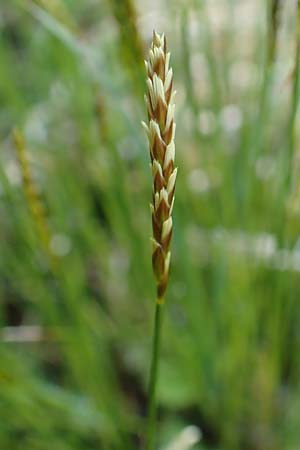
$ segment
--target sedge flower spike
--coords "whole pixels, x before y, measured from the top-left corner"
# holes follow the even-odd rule
[[[175,109],[174,99],[176,93],[173,89],[173,71],[169,66],[170,54],[167,50],[165,34],[159,35],[154,31],[148,59],[145,63],[147,74],[147,92],[145,99],[148,115],[148,124],[142,123],[146,131],[149,143],[153,189],[151,208],[153,233],[152,242],[152,264],[157,283],[157,303],[163,303],[166,289],[168,284],[170,260],[171,255],[170,248],[173,226],[172,215],[177,168],[175,168],[175,145],[174,141],[175,133],[174,113]]]

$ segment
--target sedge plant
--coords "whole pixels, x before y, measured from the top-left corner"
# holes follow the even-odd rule
[[[173,71],[169,66],[170,54],[167,50],[165,34],[160,35],[154,32],[148,59],[145,63],[147,74],[147,92],[145,99],[148,115],[148,124],[143,123],[148,137],[151,163],[152,183],[153,190],[151,207],[152,221],[152,264],[157,288],[151,368],[150,372],[148,421],[146,441],[146,450],[153,450],[155,445],[156,405],[156,390],[158,374],[158,365],[160,350],[162,322],[162,317],[165,300],[165,295],[169,277],[169,271],[171,254],[170,249],[173,228],[172,215],[177,168],[175,166],[175,145],[174,141],[175,133],[174,113],[175,109],[174,98],[176,93],[173,89]]]

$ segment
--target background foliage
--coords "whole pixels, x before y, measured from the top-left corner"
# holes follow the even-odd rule
[[[166,32],[171,51],[177,92],[177,161],[179,168],[175,214],[172,271],[163,336],[163,352],[159,388],[161,449],[186,425],[195,424],[203,431],[198,450],[294,450],[300,447],[299,385],[300,323],[300,228],[298,79],[299,27],[296,1],[214,0],[175,1],[121,0],[2,0],[0,6],[0,226],[1,238],[0,271],[1,328],[0,365],[0,449],[48,450],[136,449],[141,447],[140,437],[143,432],[155,289],[150,264],[150,179],[147,144],[139,121],[145,117],[143,59],[154,29]],[[17,126],[25,136],[26,148],[21,150],[30,171],[33,197],[12,137],[12,129]]]

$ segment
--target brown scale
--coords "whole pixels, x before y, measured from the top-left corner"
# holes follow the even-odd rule
[[[169,218],[170,208],[168,204],[166,203],[164,199],[162,199],[157,209],[154,210],[155,218],[162,230],[162,226],[163,222]]]
[[[166,147],[165,143],[155,134],[155,135],[151,152],[152,157],[157,160],[162,167],[163,167],[164,159],[165,159]]]
[[[158,98],[155,113],[157,120],[159,126],[161,131],[164,129],[166,122],[167,113],[168,109],[167,105],[160,99],[162,98]]]
[[[164,60],[160,58],[157,62],[153,69],[153,72],[157,74],[159,78],[161,78],[163,81],[164,83],[165,79],[165,64]]]
[[[165,95],[166,103],[169,104],[171,96],[173,85],[173,79],[170,84],[170,85],[169,89],[165,92]]]
[[[157,172],[154,179],[154,190],[155,192],[159,192],[162,188],[166,188],[166,183],[165,178],[161,176],[159,172]]]
[[[174,162],[171,160],[168,164],[168,166],[164,169],[163,170],[163,175],[165,179],[169,179],[174,170]]]
[[[162,138],[166,145],[170,145],[169,144],[171,141],[173,133],[173,128],[174,124],[172,119],[169,129],[164,131],[162,134]]]
[[[154,273],[159,281],[160,281],[164,272],[164,261],[165,259],[163,250],[161,246],[159,246],[155,251],[152,256],[152,265]]]

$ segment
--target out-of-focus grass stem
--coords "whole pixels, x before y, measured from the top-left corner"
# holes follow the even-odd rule
[[[38,238],[43,249],[49,258],[50,263],[53,268],[56,264],[53,255],[49,250],[50,234],[48,224],[46,219],[44,207],[39,196],[37,188],[33,179],[29,165],[27,153],[25,146],[25,141],[21,131],[15,128],[13,132],[13,136],[22,178],[24,193],[29,210],[37,232]]]
[[[142,64],[144,51],[143,46],[143,42],[137,26],[137,14],[134,2],[133,0],[110,0],[109,3],[113,14],[117,23],[119,31],[119,38],[120,58],[123,63],[125,69],[133,82],[133,86],[138,95],[138,98],[142,98],[142,94],[144,87],[143,66]]]
[[[274,63],[276,56],[277,45],[279,26],[279,15],[281,4],[281,0],[272,0],[270,4],[269,19],[269,27],[268,50],[268,66]]]
[[[264,140],[264,132],[266,124],[269,119],[269,105],[275,61],[276,60],[277,42],[279,27],[279,16],[281,1],[279,0],[269,0],[266,5],[266,44],[264,48],[262,75],[262,79],[258,103],[257,118],[255,121],[255,127],[253,131],[253,137],[249,141],[250,147],[248,153],[248,160],[252,170],[247,169],[246,184],[246,191],[247,205],[251,204],[250,200],[255,193],[255,187],[256,177],[254,168],[257,159],[263,151],[265,143]]]
[[[197,141],[200,137],[198,127],[198,117],[199,107],[192,77],[191,70],[191,55],[190,46],[191,40],[189,36],[188,25],[188,11],[187,7],[183,7],[181,18],[181,35],[182,49],[183,67],[186,85],[187,103],[190,107],[193,115],[194,131],[195,138]]]
[[[266,14],[267,18],[267,44],[264,62],[263,77],[261,93],[260,98],[258,118],[256,138],[256,144],[254,147],[254,160],[261,152],[263,131],[268,114],[269,96],[271,88],[273,71],[276,55],[276,46],[279,24],[279,12],[280,0],[271,0],[268,5]]]
[[[298,107],[299,85],[300,54],[300,0],[297,0],[297,12],[296,35],[295,55],[293,77],[293,82],[291,96],[291,107],[289,124],[288,139],[288,153],[287,157],[286,180],[286,191],[289,192],[292,186],[291,185],[293,181],[293,173],[292,166],[294,154],[295,146],[295,128],[296,116]]]

